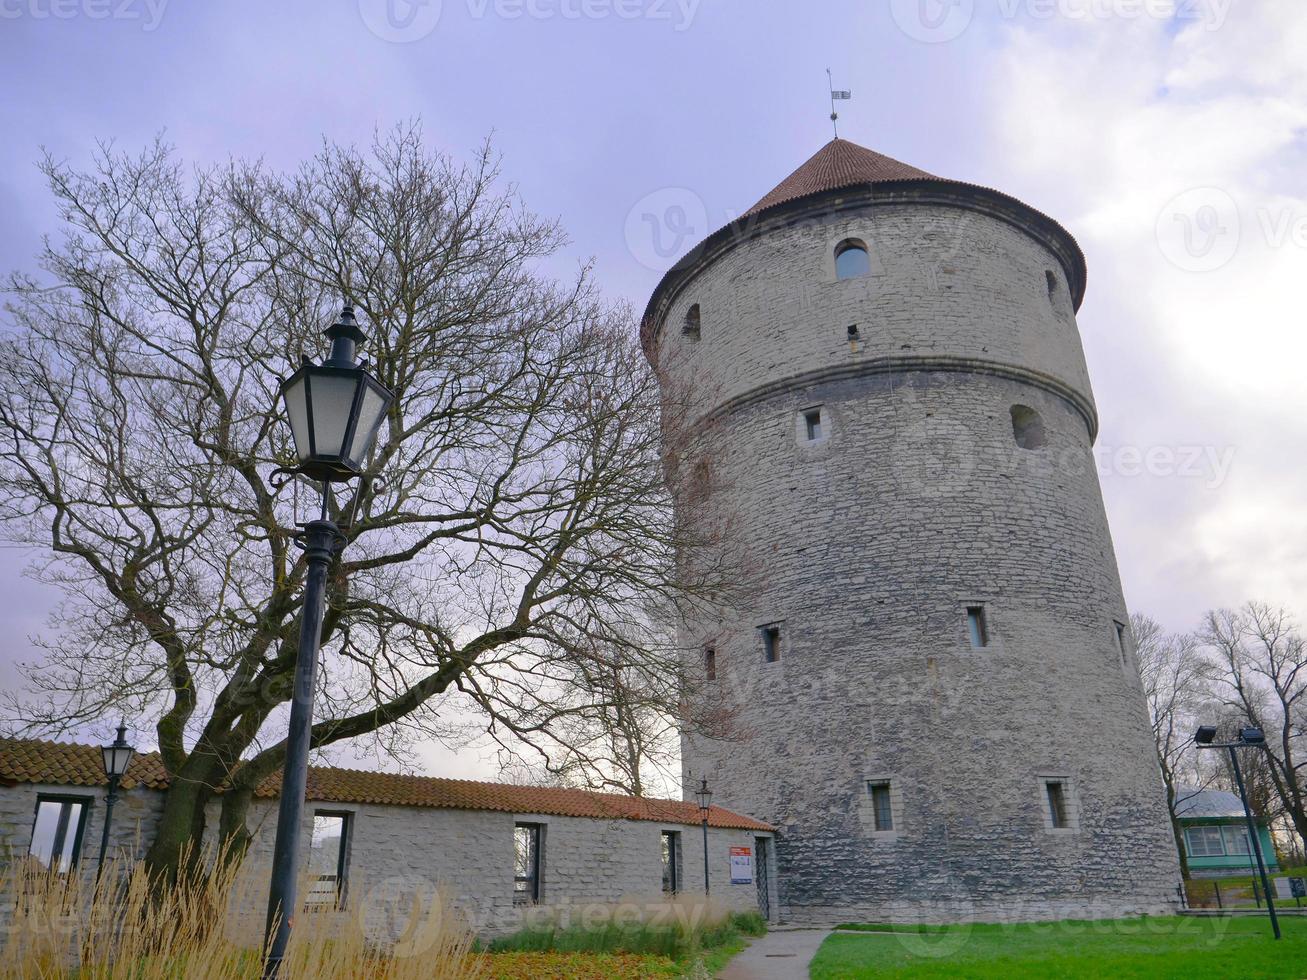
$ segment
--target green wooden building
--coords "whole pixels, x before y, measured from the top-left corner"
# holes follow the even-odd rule
[[[1196,877],[1240,876],[1255,873],[1255,858],[1251,851],[1243,806],[1238,796],[1227,791],[1192,787],[1179,787],[1177,791],[1176,812],[1181,825],[1190,874]],[[1254,814],[1263,856],[1269,872],[1278,871],[1275,849],[1266,822]]]

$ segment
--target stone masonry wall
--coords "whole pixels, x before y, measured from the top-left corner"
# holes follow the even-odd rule
[[[669,320],[657,355],[676,381],[690,379],[714,417],[708,494],[697,505],[735,520],[757,582],[748,608],[704,616],[683,637],[701,684],[737,710],[744,741],[684,740],[684,766],[710,778],[722,804],[776,824],[783,911],[795,919],[1028,919],[1160,912],[1174,907],[1178,867],[1130,639],[1119,648],[1115,623],[1128,624],[1083,408],[1093,403],[1064,276],[1052,254],[1006,222],[949,208],[889,204],[775,232],[725,254],[682,289],[671,309],[701,302],[702,338],[694,343]],[[844,237],[860,237],[872,247],[872,276],[835,282],[831,250]],[[1012,406],[1036,410],[1045,430],[1042,448],[1021,449],[1013,437]],[[1044,783],[1064,781],[1071,827],[1053,829]],[[889,782],[894,830],[875,830],[871,782]],[[984,606],[990,644],[972,649],[965,610]],[[761,626],[781,629],[780,662],[765,663]],[[823,437],[805,442],[801,412],[820,409]],[[716,650],[717,681],[706,682],[697,648]],[[953,365],[934,370],[910,358],[955,357]]]
[[[314,811],[351,814],[347,906],[370,920],[405,906],[404,895],[432,895],[437,888],[478,933],[490,935],[512,931],[528,923],[560,917],[574,921],[601,920],[615,904],[624,906],[623,915],[653,914],[667,901],[661,890],[661,831],[681,833],[681,892],[690,897],[703,892],[703,842],[701,826],[628,820],[603,820],[545,815],[340,803],[309,803],[303,837],[306,854]],[[84,833],[79,869],[88,882],[94,875],[103,823],[103,790],[22,784],[0,789],[0,860],[13,860],[27,853],[38,795],[51,793],[92,798],[93,804]],[[259,800],[252,806],[248,824],[255,836],[239,890],[255,935],[263,920],[277,812],[275,802]],[[759,907],[755,885],[730,885],[729,848],[755,845],[755,832],[710,828],[708,850],[713,901],[740,911]],[[159,792],[139,788],[122,794],[114,812],[111,847],[139,859],[148,843],[163,797]],[[541,905],[531,908],[513,906],[514,824],[522,821],[544,825]],[[209,828],[217,826],[216,806],[209,817]]]

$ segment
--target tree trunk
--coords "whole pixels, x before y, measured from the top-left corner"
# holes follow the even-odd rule
[[[181,876],[191,877],[203,873],[205,862],[206,807],[229,778],[230,772],[219,753],[202,737],[197,745],[177,772],[172,774],[164,798],[163,810],[152,842],[143,860],[155,889],[173,887]],[[237,821],[234,815],[220,821],[220,828],[226,835],[229,827],[236,827]]]
[[[1171,825],[1177,848],[1181,873],[1183,879],[1189,879],[1190,873],[1183,837],[1183,829],[1178,819],[1172,813],[1171,818]]]
[[[222,795],[219,823],[219,836],[220,856],[224,863],[230,865],[242,863],[252,839],[247,823],[247,816],[253,793],[252,787],[237,787],[229,790]]]
[[[179,776],[173,778],[165,793],[163,810],[152,842],[144,858],[146,868],[155,889],[163,889],[175,885],[181,876],[194,874],[197,869],[205,827],[205,808],[213,794],[211,784],[204,780],[186,778],[187,765]]]

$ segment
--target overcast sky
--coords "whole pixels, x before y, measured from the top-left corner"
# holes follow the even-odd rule
[[[316,0],[309,2],[138,0],[0,0],[0,270],[30,267],[42,235],[58,227],[34,164],[41,147],[83,163],[98,138],[135,150],[161,132],[189,159],[207,163],[235,154],[289,167],[313,152],[322,137],[365,143],[375,127],[420,117],[432,145],[464,156],[491,132],[528,206],[560,218],[572,237],[566,264],[594,257],[600,283],[640,308],[672,256],[745,209],[830,138],[825,68],[855,97],[842,105],[841,135],[931,172],[1001,189],[1056,217],[1077,237],[1089,260],[1088,294],[1079,318],[1101,417],[1099,444],[1104,489],[1128,602],[1174,629],[1190,628],[1205,609],[1256,597],[1288,605],[1307,619],[1307,511],[1303,506],[1307,425],[1304,290],[1307,279],[1307,5],[1298,0],[430,0]],[[27,557],[0,550],[0,682],[11,685],[55,596],[22,576]],[[487,774],[486,763],[470,750],[457,757],[433,749],[425,758],[436,774]]]

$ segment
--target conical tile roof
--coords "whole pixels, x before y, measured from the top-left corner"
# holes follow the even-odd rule
[[[852,185],[907,179],[938,179],[932,174],[844,139],[836,138],[828,143],[748,210],[745,214],[754,214],[775,205],[812,194]]]

